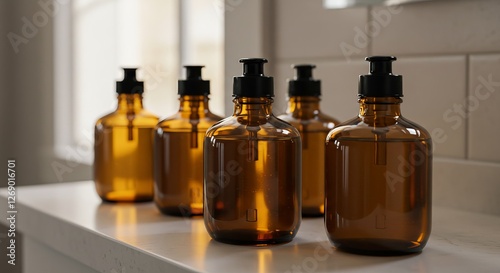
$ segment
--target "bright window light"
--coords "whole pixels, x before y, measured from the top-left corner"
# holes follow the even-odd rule
[[[215,9],[212,1],[200,0],[74,0],[56,19],[55,35],[56,51],[56,114],[56,152],[59,156],[79,146],[89,146],[92,142],[95,121],[101,116],[115,110],[116,104],[115,81],[123,79],[122,67],[140,67],[138,77],[145,82],[144,104],[147,109],[161,117],[172,115],[178,110],[177,80],[183,76],[182,65],[205,65],[203,77],[211,81],[211,107],[213,112],[223,115],[224,104],[223,75],[223,15]],[[91,164],[93,158],[90,152],[85,158],[80,158],[75,160]]]

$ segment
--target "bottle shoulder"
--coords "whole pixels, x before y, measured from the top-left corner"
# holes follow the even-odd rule
[[[140,119],[149,120],[153,121],[153,120],[157,123],[160,117],[147,110],[143,110],[137,113],[136,114],[136,119]]]
[[[356,117],[340,124],[330,131],[327,137],[327,141],[345,139],[356,139],[373,140],[376,138],[380,140],[381,137],[387,141],[402,140],[417,140],[430,141],[431,137],[428,131],[423,127],[401,116],[400,117],[374,121],[369,119],[365,119],[360,117]]]
[[[265,122],[261,122],[257,125],[248,125],[236,116],[231,116],[224,119],[215,124],[206,132],[206,137],[226,138],[237,138],[239,137],[246,138],[252,133],[256,133],[257,138],[300,138],[300,134],[296,128],[287,122],[278,118],[273,115],[266,116]]]
[[[159,117],[146,110],[140,110],[142,111],[137,111],[132,114],[129,114],[125,111],[115,111],[107,114],[103,116],[97,120],[95,125],[98,126],[110,127],[117,126],[117,127],[122,126],[129,126],[132,121],[133,126],[142,127],[154,127],[158,123]]]
[[[105,114],[106,115],[101,116],[96,122],[96,125],[103,124],[103,123],[107,123],[114,120],[119,119],[121,118],[121,114],[120,116],[116,111]]]
[[[220,121],[222,118],[212,113],[204,113],[197,119],[191,120],[188,116],[182,115],[179,111],[173,115],[163,119],[158,122],[157,128],[162,128],[160,129],[167,130],[171,129],[180,130],[185,129],[191,131],[194,125],[196,125],[198,130],[206,130],[216,123]]]
[[[312,132],[317,131],[328,131],[332,129],[341,122],[336,119],[324,114],[320,113],[316,114],[312,117],[307,119],[294,117],[293,114],[289,113],[278,116],[278,118],[283,120],[289,123],[295,127],[300,131]]]

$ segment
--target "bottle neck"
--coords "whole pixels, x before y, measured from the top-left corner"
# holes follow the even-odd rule
[[[117,111],[119,111],[126,114],[126,118],[128,119],[128,133],[127,137],[128,141],[134,140],[134,132],[133,130],[134,126],[133,122],[137,113],[141,111],[143,108],[142,98],[142,94],[118,94],[118,104]]]
[[[182,95],[178,98],[180,103],[179,110],[181,117],[188,119],[191,126],[190,147],[193,149],[197,149],[200,147],[198,141],[198,126],[200,122],[200,119],[204,117],[208,112],[209,114],[208,101],[209,99],[207,95]]]
[[[209,112],[208,103],[209,99],[208,96],[200,95],[183,95],[179,97],[180,106],[179,104],[179,111],[181,114],[185,114],[190,115],[193,113],[200,115],[204,114]]]
[[[360,106],[359,115],[361,117],[370,117],[374,118],[381,117],[398,117],[401,115],[400,104],[402,103],[402,99],[398,97],[364,97],[357,100]]]
[[[118,103],[117,110],[133,111],[137,111],[143,109],[142,94],[119,94],[118,97]]]
[[[268,97],[236,97],[233,99],[234,105],[234,110],[233,117],[236,117],[238,123],[245,126],[248,133],[248,161],[258,161],[259,159],[258,131],[261,130],[260,125],[266,124],[272,115],[272,107],[273,99]]]
[[[320,109],[319,108],[320,98],[315,96],[293,96],[289,98],[288,105],[287,113],[292,115],[294,118],[307,119],[312,118],[319,113]]]
[[[240,123],[253,126],[263,124],[267,122],[267,118],[272,114],[272,106],[273,100],[272,98],[264,97],[251,98],[249,97],[236,97],[233,99],[234,105],[234,111],[233,116],[237,117]]]

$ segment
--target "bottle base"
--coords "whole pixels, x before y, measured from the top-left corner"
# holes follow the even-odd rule
[[[312,207],[308,208],[304,207],[302,209],[302,216],[305,217],[312,217],[310,218],[317,217],[323,217],[324,215],[324,211],[317,207]]]
[[[107,197],[100,196],[102,201],[108,203],[117,203],[121,202],[128,203],[132,203],[151,202],[153,199],[153,197],[149,196],[139,196],[122,198],[118,197],[111,198]]]
[[[118,190],[113,188],[108,185],[99,185],[96,181],[96,192],[103,202],[115,203],[118,202],[148,202],[153,201],[153,190],[151,187],[151,191],[145,190],[128,189]]]
[[[112,187],[108,185],[103,185],[96,182],[95,185],[97,194],[101,199],[104,202],[114,203],[119,202],[148,202],[153,201],[153,190],[151,187],[151,191],[145,190],[127,189],[123,189],[119,190]]]
[[[165,206],[161,207],[157,205],[157,207],[160,211],[163,214],[173,216],[186,217],[199,216],[203,215],[203,209],[193,209],[188,206],[183,205],[175,206]]]
[[[364,255],[379,256],[395,256],[413,254],[421,252],[425,245],[425,244],[420,243],[412,241],[401,240],[385,239],[369,239],[358,238],[354,239],[344,239],[332,241],[333,245],[338,249],[346,252]]]
[[[295,236],[295,233],[284,231],[266,231],[244,230],[231,230],[229,231],[218,231],[214,233],[210,233],[211,237],[216,241],[229,244],[240,245],[266,246],[267,245],[283,244],[292,241]]]

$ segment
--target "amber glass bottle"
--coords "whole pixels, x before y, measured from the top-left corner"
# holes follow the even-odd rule
[[[337,248],[357,253],[377,255],[388,255],[418,252],[423,249],[429,237],[431,229],[431,182],[432,174],[431,137],[425,129],[403,117],[400,108],[402,93],[402,76],[392,74],[391,63],[397,58],[379,56],[366,58],[370,63],[370,74],[360,77],[359,97],[360,109],[358,117],[341,124],[330,132],[327,138],[326,153],[326,202],[325,221],[329,239]]]
[[[174,115],[159,122],[155,129],[154,156],[155,202],[160,211],[166,214],[181,216],[201,215],[203,211],[203,139],[207,129],[222,118],[210,112],[208,104],[210,91],[209,81],[203,80],[201,76],[201,70],[203,66],[186,66],[186,79],[178,81],[178,91],[180,103],[179,111]]]
[[[325,172],[324,165],[324,160],[325,146],[325,140],[328,133],[339,121],[320,112],[321,81],[313,79],[312,72],[314,65],[294,65],[297,74],[294,79],[288,81],[289,85],[288,90],[289,97],[288,108],[286,114],[277,117],[288,122],[298,129],[301,135],[302,141],[302,216],[322,216],[324,212],[324,176]]]
[[[295,236],[301,222],[301,142],[299,132],[291,125],[277,118],[272,114],[273,78],[263,75],[263,66],[267,59],[242,59],[244,71],[242,76],[234,78],[234,114],[209,129],[205,137],[204,184],[205,201],[204,214],[205,225],[211,237],[218,241],[235,244],[264,245],[291,241]]]
[[[143,83],[136,80],[136,68],[132,69],[124,69],[126,78],[121,82],[117,82],[118,104],[117,110],[97,120],[95,127],[95,142],[94,177],[97,194],[105,201],[149,201],[153,199],[153,170],[152,166],[153,152],[152,132],[159,118],[145,110],[142,103]]]

